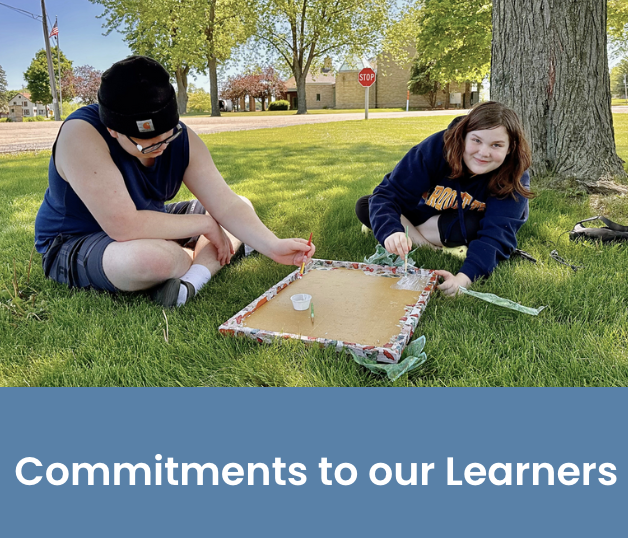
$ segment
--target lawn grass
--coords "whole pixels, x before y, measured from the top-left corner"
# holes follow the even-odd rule
[[[165,313],[141,294],[111,295],[71,290],[43,278],[40,256],[35,253],[29,275],[35,216],[46,187],[49,151],[0,157],[0,288],[2,292],[0,315],[0,386],[390,386],[388,379],[373,375],[344,355],[291,342],[269,345],[219,335],[216,327],[293,270],[260,256],[249,257],[220,271],[194,301],[182,309],[167,311],[167,342]],[[475,290],[493,293],[531,307],[549,306],[536,318],[465,297],[455,299],[433,296],[415,333],[426,335],[427,363],[393,383],[398,386],[628,386],[628,245],[604,246],[571,243],[566,233],[577,221],[595,214],[589,197],[575,189],[551,190],[537,180],[532,183],[539,196],[531,202],[531,218],[519,233],[520,247],[539,259],[536,265],[520,259],[502,263],[491,277],[474,285]],[[234,190],[252,200],[264,222],[281,237],[314,235],[318,258],[360,261],[375,251],[376,242],[372,235],[363,235],[353,210],[356,198],[371,191],[412,145],[446,125],[451,117],[423,117],[347,122],[203,135],[219,169]],[[441,253],[422,249],[417,252],[417,265],[456,271],[462,262]],[[628,200],[603,197],[595,202],[609,218],[628,225]],[[628,115],[614,115],[618,153],[628,162]],[[573,264],[583,267],[577,272],[552,260],[549,253],[554,249]],[[32,302],[13,302],[14,260],[17,285]],[[190,193],[181,191],[176,199],[187,199]]]

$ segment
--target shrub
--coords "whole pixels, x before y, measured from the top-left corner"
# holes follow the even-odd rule
[[[284,100],[278,100],[270,103],[268,107],[269,112],[270,111],[279,110],[288,110],[290,109],[290,105],[288,101]]]
[[[28,116],[24,116],[23,118],[23,122],[37,122],[36,117]]]
[[[11,118],[7,117],[5,118],[0,118],[0,123],[8,122],[12,122],[13,120]]]
[[[193,88],[192,91],[188,91],[188,102],[187,104],[188,112],[203,113],[211,113],[211,94],[202,89],[197,89]]]
[[[62,106],[62,116],[68,117],[70,114],[83,106],[82,104],[73,102],[64,102]]]
[[[85,105],[75,102],[67,101],[69,102],[64,102],[62,106],[62,110],[61,121],[65,121],[68,116],[75,111]]]

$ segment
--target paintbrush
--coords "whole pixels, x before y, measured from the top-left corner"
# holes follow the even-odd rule
[[[299,274],[299,278],[303,276],[304,272],[305,264],[305,257],[304,259],[301,266]],[[310,233],[310,236],[307,245],[309,246],[307,247],[311,246],[312,238],[312,233]]]
[[[407,268],[408,254],[406,253],[404,257],[404,272],[407,276]],[[406,240],[406,245],[407,247],[408,233],[408,226],[406,226],[406,232],[405,236]]]
[[[310,312],[311,322],[313,326],[314,323],[314,310],[313,301],[311,301]]]

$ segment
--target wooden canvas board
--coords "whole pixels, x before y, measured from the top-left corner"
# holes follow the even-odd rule
[[[405,314],[406,305],[415,305],[421,292],[398,290],[390,288],[395,283],[392,279],[343,268],[334,271],[314,270],[304,274],[303,278],[293,282],[287,290],[279,294],[275,298],[243,320],[243,326],[281,333],[287,333],[319,338],[357,342],[374,346],[382,346],[399,332],[399,321]],[[295,311],[292,306],[291,295],[302,293],[311,295],[315,315],[313,324],[310,318],[310,310],[302,311]]]
[[[293,338],[326,346],[333,345],[338,350],[348,348],[359,354],[385,362],[398,362],[404,348],[410,340],[436,282],[436,277],[432,271],[412,268],[408,270],[424,280],[426,286],[418,291],[398,290],[393,287],[404,272],[399,268],[325,260],[312,260],[301,279],[297,278],[298,270],[291,274],[221,326],[220,331],[224,334],[249,336],[261,342],[269,342],[276,338]],[[292,308],[291,296],[300,293],[312,294],[315,316],[312,324],[309,310],[297,311]]]

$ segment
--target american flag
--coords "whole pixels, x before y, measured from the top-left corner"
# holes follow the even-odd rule
[[[49,38],[51,38],[55,36],[58,36],[59,30],[58,31],[57,21],[55,21],[55,23],[50,33]]]

